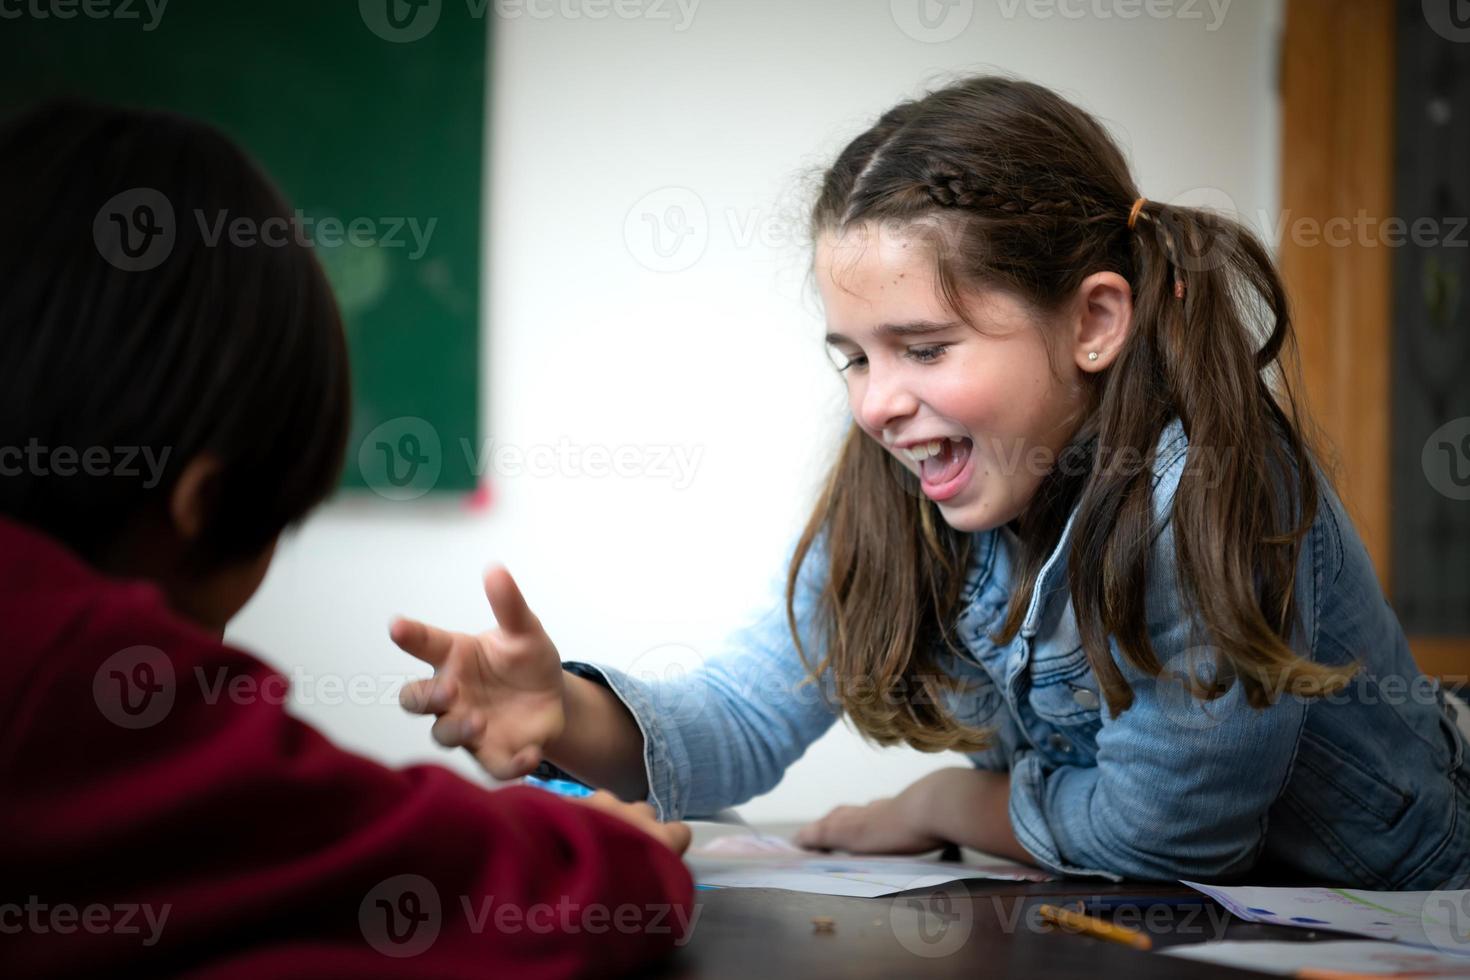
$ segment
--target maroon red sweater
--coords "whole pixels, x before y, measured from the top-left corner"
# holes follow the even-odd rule
[[[530,787],[488,791],[436,766],[392,770],[336,747],[280,707],[286,680],[253,657],[223,644],[170,612],[156,587],[106,579],[49,538],[0,519],[0,972],[14,976],[131,972],[229,977],[335,976],[552,977],[625,972],[646,964],[689,938],[693,889],[688,871],[673,853],[621,821]],[[231,697],[229,684],[267,696]]]

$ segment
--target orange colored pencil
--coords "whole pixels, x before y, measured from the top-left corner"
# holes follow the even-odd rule
[[[1147,951],[1152,949],[1152,941],[1149,936],[1138,930],[1113,923],[1082,913],[1043,903],[1038,910],[1042,919],[1068,930],[1123,944],[1139,950]]]

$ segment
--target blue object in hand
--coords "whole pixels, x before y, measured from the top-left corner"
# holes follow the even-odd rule
[[[559,795],[581,798],[593,795],[593,790],[583,784],[567,780],[557,779],[545,779],[532,776],[525,776],[522,781],[524,785],[534,786]]]

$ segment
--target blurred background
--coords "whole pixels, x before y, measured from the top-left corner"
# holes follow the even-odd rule
[[[1055,88],[1101,118],[1124,148],[1147,197],[1232,210],[1276,246],[1292,286],[1311,406],[1334,443],[1345,497],[1426,670],[1453,679],[1470,670],[1470,393],[1464,383],[1466,228],[1469,20],[1448,0],[805,0],[366,0],[328,4],[31,0],[4,8],[6,103],[64,90],[180,109],[214,120],[255,153],[304,215],[346,310],[359,392],[343,491],[286,540],[266,581],[227,635],[292,677],[294,710],[346,746],[390,763],[439,760],[481,779],[469,757],[441,751],[395,701],[402,680],[428,673],[388,642],[387,623],[398,612],[472,632],[492,623],[479,581],[489,563],[507,564],[565,658],[607,663],[647,677],[676,677],[721,651],[736,627],[779,601],[785,560],[848,420],[842,387],[824,352],[804,218],[819,174],[840,148],[895,102],[970,72],[1009,72]],[[809,750],[774,791],[741,808],[749,819],[794,821],[889,794],[959,757],[871,747],[841,724]]]

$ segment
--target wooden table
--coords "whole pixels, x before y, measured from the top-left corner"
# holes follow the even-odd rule
[[[704,889],[696,891],[698,914],[691,939],[654,975],[663,978],[728,978],[775,980],[834,977],[875,978],[1097,978],[1120,975],[1136,980],[1187,976],[1192,980],[1263,975],[1158,955],[1158,948],[1224,938],[1296,941],[1357,937],[1249,923],[1233,918],[1213,901],[1192,909],[1121,910],[1113,919],[1145,930],[1154,940],[1154,951],[1146,952],[1083,935],[1056,930],[1036,919],[1035,906],[1115,894],[1200,896],[1183,885],[1150,883],[1111,884],[1077,879],[1044,883],[965,881],[878,898],[848,898],[769,889]],[[819,916],[832,920],[831,930],[819,930],[812,921]]]
[[[1154,952],[1138,951],[1116,943],[1036,925],[1034,906],[1108,894],[1196,894],[1181,886],[1092,884],[1073,880],[1040,884],[975,881],[869,899],[817,895],[770,889],[699,890],[695,895],[699,913],[691,941],[677,952],[657,977],[775,980],[833,977],[876,978],[1087,978],[1125,976],[1132,980],[1187,976],[1192,980],[1263,975],[1162,956],[1156,951],[1168,945],[1224,938],[1296,941],[1356,937],[1242,922],[1211,902],[1201,910],[1158,908],[1118,920],[1142,927],[1154,939]],[[813,917],[833,919],[832,931],[816,931]]]

